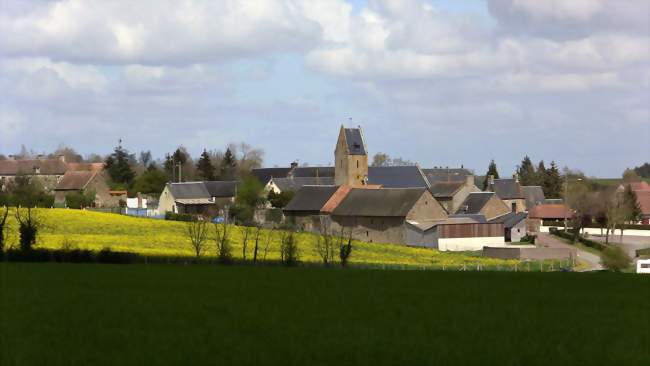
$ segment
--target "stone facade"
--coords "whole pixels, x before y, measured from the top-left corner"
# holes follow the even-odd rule
[[[483,214],[488,221],[500,216],[507,214],[511,211],[510,207],[503,201],[499,199],[495,194],[485,205],[481,210],[480,213]]]
[[[365,142],[362,141],[363,147],[363,154],[352,154],[349,148],[349,142],[346,137],[346,130],[342,125],[341,127],[335,150],[335,185],[342,185],[359,186],[367,184],[368,172],[368,156],[365,147]],[[359,128],[359,133],[363,139],[361,128]]]

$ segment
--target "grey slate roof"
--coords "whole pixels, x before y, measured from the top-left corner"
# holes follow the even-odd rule
[[[235,197],[238,183],[237,181],[205,181],[204,184],[211,198],[212,197]]]
[[[203,182],[188,182],[184,183],[173,183],[169,184],[171,195],[176,199],[192,199],[207,198],[211,198],[211,196]]]
[[[438,182],[456,182],[465,181],[467,175],[472,175],[473,173],[466,169],[462,168],[435,168],[431,169],[422,169],[427,178],[430,184],[434,184]]]
[[[332,215],[339,216],[363,216],[386,217],[405,217],[426,190],[425,188],[397,189],[355,189],[353,188],[337,207],[333,210]]]
[[[265,185],[268,183],[271,178],[275,177],[279,178],[283,178],[287,176],[291,170],[291,168],[259,168],[255,169],[252,169],[251,174],[260,180],[261,183]]]
[[[545,204],[545,196],[541,186],[522,186],[522,191],[524,195],[526,202],[526,207],[529,209],[534,206],[540,204]]]
[[[494,179],[494,185],[489,188],[495,193],[496,193],[499,198],[504,199],[523,199],[524,197],[520,184],[513,178],[506,179]]]
[[[351,155],[366,155],[365,146],[360,128],[344,128],[345,136],[349,153]]]
[[[297,191],[292,199],[283,210],[286,212],[320,212],[321,209],[336,191],[339,187],[335,186],[304,186]]]
[[[438,182],[431,186],[430,190],[434,197],[439,198],[448,197],[452,197],[454,193],[464,185],[464,182]]]
[[[466,218],[471,219],[476,222],[479,223],[486,223],[487,221],[484,215],[482,214],[455,214],[451,215],[448,215],[449,219],[455,219]]]
[[[511,228],[519,223],[523,220],[527,218],[527,213],[523,212],[515,213],[514,211],[509,213],[491,220],[490,223],[503,223],[505,228]]]
[[[288,177],[286,178],[273,178],[272,180],[275,184],[282,192],[289,191],[293,192],[297,191],[302,187],[306,185],[334,185],[334,177]]]
[[[482,209],[495,194],[496,193],[490,192],[471,192],[465,200],[460,206],[456,213],[457,214],[479,214]]]
[[[297,167],[295,168],[262,168],[252,169],[251,174],[256,177],[265,185],[269,182],[271,178],[286,178],[291,176],[296,177],[334,177],[334,167]]]
[[[298,167],[293,170],[290,175],[294,177],[334,177],[335,171],[335,167]]]
[[[428,188],[429,186],[428,182],[424,176],[422,170],[417,166],[398,166],[376,167],[370,166],[368,172],[368,184],[378,184],[383,186],[383,188]]]

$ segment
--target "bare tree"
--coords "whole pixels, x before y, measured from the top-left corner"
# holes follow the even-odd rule
[[[261,228],[260,224],[256,225],[255,237],[255,241],[253,258],[253,262],[254,264],[257,263],[258,252],[259,246],[260,237],[262,232]]]
[[[264,249],[263,260],[266,261],[267,256],[269,247],[274,235],[275,231],[275,226],[268,231],[266,235]]]
[[[252,236],[254,228],[250,226],[241,226],[240,228],[242,235],[242,257],[245,262],[246,260],[246,254],[247,256],[249,238]]]
[[[327,267],[334,263],[334,257],[335,249],[334,240],[331,234],[329,217],[321,216],[320,219],[320,235],[314,235],[315,244],[316,250],[324,264]]]
[[[197,220],[195,221],[191,221],[187,223],[187,233],[189,237],[197,259],[200,257],[205,247],[207,236],[208,229],[208,225],[206,221],[202,220]]]
[[[9,208],[5,206],[3,209],[4,213],[0,214],[0,255],[1,257],[4,250],[4,232],[5,226],[7,222],[7,218],[9,213]]]
[[[228,264],[232,262],[232,249],[229,236],[230,234],[230,225],[226,224],[216,224],[215,222],[214,226],[215,236],[215,240],[217,251],[217,257],[220,263]]]

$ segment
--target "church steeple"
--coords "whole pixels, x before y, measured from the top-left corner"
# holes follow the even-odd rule
[[[361,127],[353,128],[345,128],[342,124],[341,126],[335,152],[335,185],[347,185],[358,186],[367,184],[368,172],[368,159],[367,150]]]

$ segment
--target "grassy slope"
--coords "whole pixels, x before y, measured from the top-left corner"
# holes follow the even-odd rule
[[[44,209],[37,212],[44,222],[44,226],[39,235],[38,246],[49,248],[60,248],[66,242],[82,249],[99,250],[109,246],[112,250],[136,252],[147,255],[193,256],[193,252],[186,233],[186,223],[132,217],[120,215],[87,211],[60,209]],[[471,265],[479,262],[485,265],[512,265],[517,262],[478,257],[454,253],[443,253],[428,249],[373,243],[355,242],[351,262],[355,263],[394,264],[420,266],[435,265],[460,266],[464,263]],[[319,262],[319,258],[314,247],[314,234],[299,234],[301,261]],[[232,231],[234,254],[238,259],[242,257],[241,234],[238,227]],[[267,260],[279,260],[279,235],[277,231],[269,248]],[[16,245],[17,241],[15,222],[11,222],[13,226],[10,236],[10,245]],[[208,255],[213,256],[216,251],[213,241],[209,241]],[[249,259],[252,255],[252,244],[249,244]]]
[[[0,264],[0,365],[58,364],[73,365],[211,364],[336,365],[342,364],[575,365],[650,365],[648,293],[650,276],[598,273],[593,274],[485,272],[371,271],[307,268],[153,265]]]

